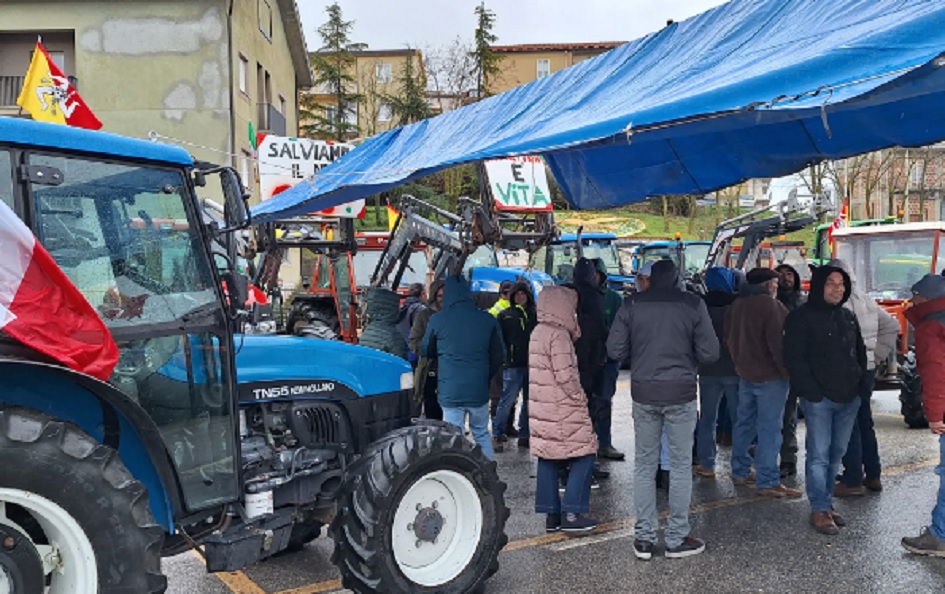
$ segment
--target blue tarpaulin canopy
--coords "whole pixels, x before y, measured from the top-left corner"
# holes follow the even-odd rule
[[[318,174],[254,208],[255,220],[264,221],[307,213],[365,197],[458,164],[511,155],[541,154],[570,203],[579,208],[605,208],[634,202],[656,195],[710,192],[750,178],[783,176],[820,160],[842,158],[891,146],[923,146],[945,138],[945,4],[942,0],[735,0],[534,82],[437,117],[377,135]]]

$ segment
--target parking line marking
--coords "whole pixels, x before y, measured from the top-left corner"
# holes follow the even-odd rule
[[[548,534],[511,541],[502,549],[501,553],[507,553],[523,549],[551,545],[549,549],[558,552],[601,542],[632,536],[634,517],[601,524],[591,535],[577,540],[562,533]],[[773,499],[757,496],[727,498],[690,507],[690,513],[695,514],[763,501],[771,501]],[[278,591],[272,594],[328,594],[343,589],[339,578],[315,583],[295,588]],[[922,461],[891,467],[882,471],[885,476],[896,475],[937,466],[938,460],[930,459]],[[224,575],[235,575],[248,581],[248,585],[256,589],[236,589],[221,577],[221,581],[235,594],[267,594],[258,585],[242,572],[232,572]],[[659,515],[664,519],[668,514],[667,510]],[[214,574],[219,577],[224,574]]]

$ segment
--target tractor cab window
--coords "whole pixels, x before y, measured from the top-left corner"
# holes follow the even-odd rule
[[[707,260],[711,244],[692,243],[685,246],[685,264],[683,274],[686,277],[690,277],[695,274],[702,272]]]
[[[585,258],[591,259],[600,258],[605,265],[609,275],[622,275],[623,273],[619,256],[617,249],[613,242],[589,239],[587,240],[582,240],[582,251]]]
[[[928,273],[932,272],[933,252],[935,245],[935,231],[930,230],[925,232],[887,233],[868,235],[851,235],[836,238],[837,257],[851,263],[859,285],[874,299],[894,300],[909,299],[911,286]]]
[[[466,273],[473,268],[491,268],[498,267],[498,261],[493,247],[488,245],[481,245],[467,257],[462,271]]]
[[[182,172],[58,157],[35,155],[30,158],[30,166],[53,168],[62,172],[63,182],[57,186],[32,184],[37,236],[110,327],[127,327],[174,322],[204,307],[217,305],[212,276],[198,236],[191,228],[183,198],[184,179]]]
[[[232,404],[227,392],[229,367],[225,362],[227,326],[196,213],[187,208],[190,195],[183,169],[169,169],[36,154],[28,156],[31,179],[49,179],[53,171],[61,181],[56,185],[33,182],[30,189],[37,237],[107,324],[119,348],[121,356],[109,382],[141,405],[160,428],[167,450],[181,477],[185,502],[192,511],[234,499],[238,495]]]

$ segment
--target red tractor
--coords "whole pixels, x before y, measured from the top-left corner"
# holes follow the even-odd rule
[[[926,274],[937,272],[942,266],[942,247],[945,240],[945,221],[925,222],[848,227],[834,230],[834,256],[850,263],[856,276],[858,286],[900,322],[900,334],[897,352],[880,371],[878,382],[899,382],[902,414],[907,425],[916,428],[928,426],[921,407],[921,380],[916,373],[911,332],[903,313],[911,296],[910,287]]]

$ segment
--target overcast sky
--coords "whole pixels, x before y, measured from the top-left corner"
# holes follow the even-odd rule
[[[722,3],[726,0],[486,0],[485,5],[496,14],[494,33],[498,36],[497,44],[554,43],[604,41],[631,41],[663,27],[668,19],[681,21]],[[480,0],[338,0],[345,21],[354,21],[351,41],[367,43],[369,49],[396,49],[409,46],[423,50],[448,46],[457,37],[471,43],[476,25],[474,9]],[[334,2],[323,0],[296,0],[301,15],[305,37],[310,50],[317,50],[322,43],[316,29],[328,20],[324,9]]]

